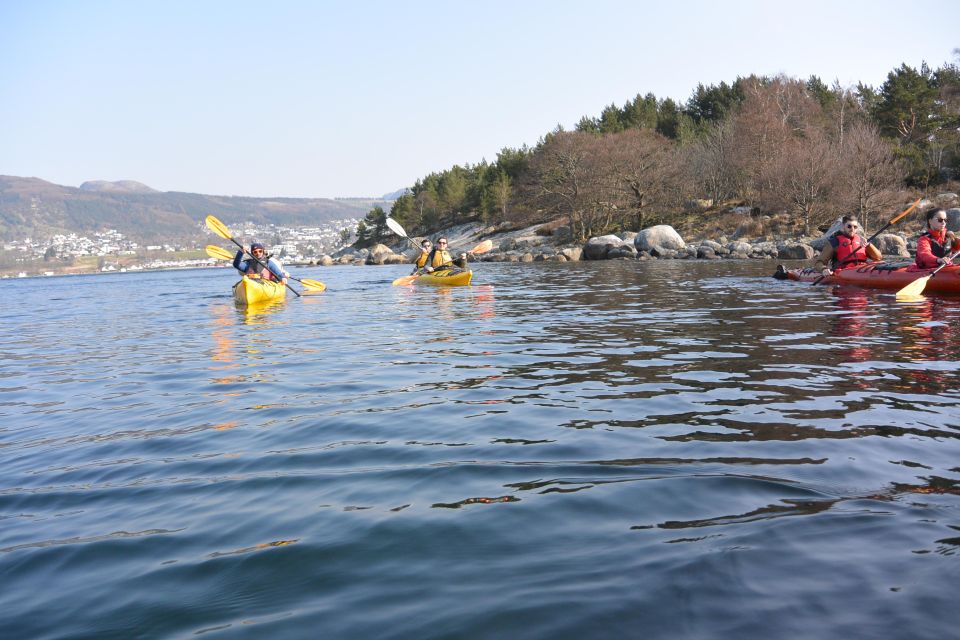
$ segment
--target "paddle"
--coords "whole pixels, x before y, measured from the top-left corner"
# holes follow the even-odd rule
[[[871,244],[873,240],[877,238],[881,233],[907,215],[919,204],[923,197],[921,196],[909,207],[904,211],[889,221],[879,230],[870,237],[866,242],[866,246]],[[827,276],[822,275],[812,282],[812,287],[816,285]],[[838,268],[844,264],[851,261],[853,257],[849,257],[837,264]]]
[[[213,258],[228,261],[234,260],[234,254],[228,250],[214,245],[206,245],[206,251],[207,255]],[[291,276],[289,277],[299,282],[309,289],[322,292],[326,288],[325,284],[319,281],[310,279],[302,279]]]
[[[238,246],[241,250],[245,250],[242,244],[235,240],[230,233],[229,229],[218,219],[212,215],[206,216],[206,225],[219,236],[232,242]],[[269,270],[266,264],[251,254],[252,259],[254,260],[264,268]],[[285,283],[283,284],[299,298],[301,294],[294,289],[289,284]]]
[[[950,265],[955,258],[960,254],[960,250],[947,256],[945,263],[939,266],[931,273],[915,280],[896,292],[896,299],[915,298],[921,295],[929,280],[935,276],[938,272],[946,266]]]

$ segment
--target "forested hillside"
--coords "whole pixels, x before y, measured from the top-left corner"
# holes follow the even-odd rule
[[[916,69],[905,64],[890,72],[882,87],[828,85],[819,78],[741,76],[731,83],[697,87],[685,104],[640,93],[621,106],[611,104],[595,117],[584,116],[571,132],[560,127],[544,136],[535,147],[503,148],[495,161],[455,167],[421,178],[393,206],[389,213],[413,233],[424,233],[468,221],[517,226],[553,220],[567,225],[576,240],[619,229],[635,230],[654,223],[700,224],[722,207],[748,205],[755,214],[775,213],[791,215],[798,233],[806,233],[842,212],[857,212],[868,226],[872,217],[889,213],[906,188],[927,192],[951,188],[960,174],[960,67],[956,64]],[[358,227],[359,245],[372,243],[385,233],[382,211],[374,209]]]
[[[81,188],[65,187],[34,178],[0,176],[0,239],[11,240],[66,232],[87,233],[114,228],[130,238],[148,240],[191,238],[199,235],[199,225],[208,213],[236,223],[247,221],[264,224],[308,226],[338,219],[361,217],[372,206],[389,204],[382,200],[368,199],[336,199],[260,198],[216,196],[176,192],[158,192],[137,183],[86,182]]]

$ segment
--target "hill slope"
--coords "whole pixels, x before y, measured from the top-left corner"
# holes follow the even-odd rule
[[[390,207],[386,200],[357,198],[343,199],[263,198],[205,195],[192,193],[155,191],[144,185],[130,181],[111,183],[99,181],[87,182],[80,188],[61,186],[36,178],[0,176],[0,238],[8,240],[65,232],[84,234],[106,229],[116,229],[128,237],[149,240],[188,238],[198,234],[199,227],[206,215],[213,214],[231,224],[248,221],[261,224],[308,226],[345,218],[361,218],[374,206]]]

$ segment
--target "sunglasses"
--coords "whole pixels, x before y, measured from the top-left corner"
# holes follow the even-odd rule
[[[945,223],[947,220],[946,218],[936,217],[932,219],[937,222],[941,222]]]
[[[858,225],[854,224],[847,224],[846,223],[845,228],[850,229],[857,229],[858,227]]]

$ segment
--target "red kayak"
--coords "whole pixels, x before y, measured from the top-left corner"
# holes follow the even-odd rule
[[[823,278],[818,284],[827,285],[852,285],[861,287],[899,290],[915,280],[931,274],[935,269],[920,269],[913,263],[899,263],[873,262],[867,264],[843,269]],[[949,265],[944,267],[926,283],[924,291],[930,293],[960,293],[960,265]],[[803,282],[813,282],[821,278],[821,271],[814,269],[801,269],[783,270],[781,265],[774,277],[781,279],[788,279]]]

